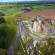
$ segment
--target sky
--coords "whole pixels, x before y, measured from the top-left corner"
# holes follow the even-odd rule
[[[20,2],[25,1],[55,1],[55,0],[0,0],[0,2],[13,2],[22,1]]]

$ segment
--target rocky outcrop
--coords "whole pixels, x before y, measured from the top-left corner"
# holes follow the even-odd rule
[[[24,9],[24,13],[32,11],[32,8],[30,7],[24,7],[23,11]]]
[[[15,52],[13,51],[17,51],[17,47],[20,42],[17,42],[22,39],[23,41],[24,38],[31,37],[33,38],[33,44],[35,48],[36,43],[39,42],[43,41],[46,37],[46,35],[40,36],[40,37],[36,35],[33,35],[35,34],[29,31],[32,30],[34,31],[32,32],[43,32],[48,34],[48,33],[52,32],[51,25],[52,25],[50,21],[52,20],[41,19],[43,18],[39,16],[35,18],[32,20],[32,26],[27,27],[29,26],[27,25],[26,27],[26,24],[21,20],[17,20],[17,22],[16,20],[17,24],[16,37],[12,44],[11,45],[7,50],[7,55],[15,55]],[[31,44],[31,46],[32,46],[32,45]],[[29,45],[29,47],[30,47],[30,46]]]
[[[45,17],[39,16],[35,16],[37,17],[33,18],[32,23],[32,27],[34,32],[41,32],[48,33],[52,32],[52,26],[51,28],[52,24],[51,19]]]

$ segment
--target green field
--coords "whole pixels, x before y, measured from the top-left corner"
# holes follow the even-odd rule
[[[6,15],[13,15],[14,14],[15,15],[22,12],[23,10],[21,9],[25,8],[23,6],[13,5],[0,5],[0,12],[2,12]],[[35,4],[37,5],[30,5],[30,8],[31,6],[33,10],[38,10],[51,9],[55,9],[55,5],[39,5]],[[29,5],[28,4],[28,6],[29,6]]]
[[[42,10],[51,9],[55,9],[55,5],[36,5],[31,7],[35,10]]]
[[[22,7],[18,7],[14,5],[0,5],[0,12],[2,12],[6,15],[10,15],[17,14],[21,12]]]

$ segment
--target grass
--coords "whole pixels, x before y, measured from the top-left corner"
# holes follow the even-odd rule
[[[39,10],[50,9],[55,9],[55,5],[48,6],[44,5],[36,5],[31,7],[35,10]]]
[[[6,24],[5,23],[6,27],[6,31],[8,32],[8,38],[7,36],[8,40],[8,45],[9,47],[15,38],[16,36],[16,27],[17,29],[16,21],[17,19],[21,19],[26,20],[30,22],[28,18],[16,16],[17,15],[11,15],[7,16],[2,16],[5,18]]]
[[[22,6],[12,5],[0,5],[0,12],[2,12],[6,15],[13,15],[21,13],[23,10],[22,11],[23,7]],[[38,10],[51,9],[55,9],[55,5],[49,5],[51,6],[45,5],[36,5],[32,6],[31,4],[32,9],[34,10]]]
[[[55,21],[52,25],[52,28],[55,28]]]
[[[0,49],[0,55],[6,55],[6,50],[1,48]]]
[[[10,6],[8,5],[9,6],[5,5],[0,5],[0,12],[6,13],[5,14],[5,16],[2,16],[5,18],[6,24],[6,30],[8,33],[8,38],[7,36],[8,40],[8,45],[10,46],[16,36],[16,26],[17,28],[16,21],[17,19],[21,19],[29,21],[30,24],[30,19],[29,19],[26,17],[17,16],[16,14],[23,12],[22,11],[22,7],[18,7],[14,5]],[[54,8],[55,5],[52,6],[48,6],[40,5],[41,6],[37,5],[39,6],[35,5],[37,6],[32,6],[33,10],[38,10],[36,9],[40,10],[45,9],[51,9],[49,8],[54,9],[55,9],[55,6]],[[6,55],[4,54],[6,50],[2,49],[0,49],[0,55]],[[39,36],[43,35],[43,33],[35,33],[35,35]],[[50,34],[49,36],[51,36]],[[54,25],[55,27],[55,24]]]
[[[21,12],[22,7],[18,7],[14,5],[11,6],[7,5],[9,6],[5,5],[0,5],[0,12],[2,12],[6,15],[10,15],[17,14]]]
[[[6,21],[6,29],[8,33],[8,46],[10,46],[12,42],[16,35],[16,20],[17,16],[13,15],[9,15],[11,16],[4,16],[4,17]]]
[[[22,12],[22,7],[17,6],[13,5],[9,6],[11,5],[0,5],[0,12],[2,12],[6,14],[6,16],[4,16],[5,19],[7,23],[6,26],[7,24],[8,29],[10,29],[10,32],[14,32],[15,33],[14,29],[15,31],[16,29],[16,19],[19,19],[20,17],[15,15],[21,12]],[[39,9],[37,10],[47,9],[51,9],[49,8],[53,9],[55,6],[55,5],[48,6],[42,5],[36,5],[31,7],[35,10]],[[22,16],[21,19],[25,20],[29,20],[29,19],[25,17],[23,18]],[[38,35],[42,35],[40,34],[38,33]],[[13,38],[8,37],[11,39]],[[13,33],[12,35],[14,36]],[[7,17],[7,15],[8,15],[8,16]]]

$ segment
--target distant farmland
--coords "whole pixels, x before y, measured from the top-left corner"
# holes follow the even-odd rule
[[[24,7],[24,5],[20,5],[20,7],[17,3],[17,5],[0,5],[0,12],[2,12],[6,15],[14,15],[22,12],[24,10],[22,10]],[[49,9],[55,9],[55,5],[54,4],[50,5],[42,5],[44,4],[40,5],[36,5],[38,4],[33,5],[31,4],[32,5],[28,5],[26,6],[25,4],[25,7],[30,6],[28,7],[32,7],[33,10],[43,10],[46,9],[44,10]]]
[[[4,13],[6,15],[12,15],[16,14],[20,12],[22,8],[20,7],[18,7],[14,5],[0,5],[0,12]]]

